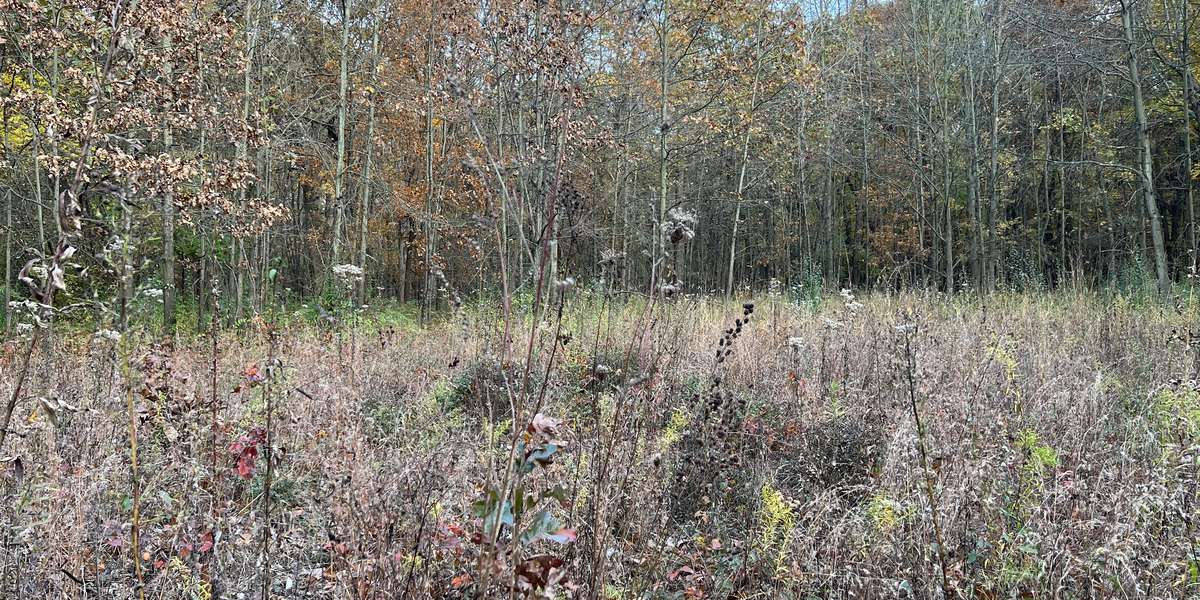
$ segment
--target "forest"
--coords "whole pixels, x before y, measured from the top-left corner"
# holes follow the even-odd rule
[[[0,330],[0,598],[349,598],[741,599],[764,598],[1191,598],[1200,595],[1200,288],[1193,141],[1200,131],[1200,0],[0,0],[0,197],[4,235],[3,326]]]

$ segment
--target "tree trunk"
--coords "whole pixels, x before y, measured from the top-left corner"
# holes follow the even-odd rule
[[[246,257],[244,238],[239,236],[234,236],[234,243],[236,248],[235,259],[233,262],[234,275],[234,322],[240,321],[243,315],[244,290],[245,286],[245,275],[248,268],[248,263]]]
[[[1192,131],[1191,108],[1194,95],[1191,60],[1189,9],[1190,0],[1183,0],[1182,5],[1182,30],[1180,55],[1183,61],[1182,69],[1183,73],[1184,113],[1183,133],[1185,173],[1184,173],[1189,240],[1191,256],[1191,266],[1190,273],[1193,277],[1200,276],[1197,267],[1200,256],[1200,249],[1197,244],[1196,218],[1195,214],[1193,173],[1194,163],[1192,152]]]
[[[1063,95],[1060,66],[1056,71],[1056,95],[1058,103],[1057,117],[1058,125],[1058,179],[1059,245],[1059,262],[1057,286],[1061,287],[1066,284],[1068,263],[1067,254],[1067,187],[1065,161],[1065,123],[1063,122],[1065,106]]]
[[[246,4],[244,25],[247,42],[247,60],[243,76],[243,90],[241,122],[244,130],[249,128],[252,68],[254,60],[254,52],[257,45],[257,34],[258,28],[254,26],[254,16],[255,0],[247,0]],[[242,297],[244,273],[241,262],[242,256],[240,239],[234,234],[230,241],[232,256],[230,264],[233,280],[234,310],[231,316],[235,323],[242,315]],[[244,135],[239,137],[237,151],[239,160],[245,163],[248,159],[248,142]],[[240,203],[244,206],[247,200],[247,190],[243,186],[239,191]]]
[[[945,110],[943,110],[943,129],[942,133],[943,145],[943,199],[945,206],[945,261],[944,265],[945,271],[945,282],[947,294],[953,294],[955,290],[954,255],[953,249],[954,230],[952,206],[951,187],[952,178],[949,161],[949,148],[948,121]]]
[[[163,321],[164,335],[173,336],[176,329],[176,309],[177,291],[176,287],[175,224],[174,197],[169,193],[164,195],[162,202],[163,254],[162,274],[163,292]],[[165,139],[170,140],[171,136],[168,129]],[[172,142],[168,141],[166,146],[170,147]]]
[[[346,141],[346,124],[348,105],[348,80],[349,0],[341,0],[341,30],[339,75],[337,158],[336,169],[334,176],[334,220],[332,233],[331,266],[340,264],[345,201]]]
[[[128,202],[121,202],[122,230],[122,262],[120,286],[121,286],[119,318],[119,330],[123,333],[128,331],[132,306],[133,292],[133,260],[131,247],[132,243],[132,208]]]
[[[31,128],[32,143],[34,155],[32,163],[34,188],[34,203],[36,208],[38,227],[38,252],[47,252],[44,210],[43,206],[42,179],[40,167],[41,159],[41,127],[34,121],[35,126]],[[37,81],[32,65],[33,61],[31,54],[28,81]]]
[[[968,99],[970,150],[968,174],[969,182],[968,189],[968,213],[971,225],[970,231],[969,260],[972,284],[977,292],[983,290],[983,271],[981,263],[982,228],[979,204],[979,173],[978,164],[979,158],[978,125],[976,101],[977,88],[973,58],[969,58],[967,66],[968,82]]]
[[[987,288],[993,291],[997,286],[999,275],[1002,270],[1000,263],[1000,241],[998,237],[999,206],[998,191],[999,163],[999,134],[1000,88],[1003,77],[1001,61],[1001,7],[998,3],[997,8],[996,23],[993,28],[992,53],[993,78],[991,93],[989,178],[988,242],[987,247]]]
[[[835,228],[833,223],[834,215],[834,204],[833,163],[832,149],[828,149],[826,153],[826,167],[825,190],[822,218],[822,226],[824,238],[825,269],[826,283],[833,285],[838,285],[837,261],[835,254]],[[828,135],[826,139],[831,139]]]
[[[366,150],[361,182],[362,196],[360,209],[358,266],[365,272],[359,284],[359,305],[366,305],[369,293],[368,284],[369,280],[367,267],[368,247],[368,232],[372,185],[371,181],[375,123],[376,119],[376,87],[378,78],[378,59],[379,31],[382,14],[375,14],[372,31],[371,62],[371,87],[365,144]]]
[[[12,249],[13,237],[12,214],[12,193],[10,189],[5,191],[6,206],[5,229],[6,233],[5,256],[5,293],[4,298],[5,330],[6,334],[12,331],[12,310],[11,306],[12,296]]]
[[[798,182],[799,218],[800,222],[802,267],[807,275],[811,258],[811,243],[808,227],[808,221],[807,206],[808,202],[807,163],[807,145],[804,137],[807,124],[807,110],[802,98],[799,103],[798,114],[798,122],[796,132],[796,149],[798,157],[797,172]]]
[[[858,53],[859,57],[859,100],[861,115],[861,171],[858,204],[861,208],[860,224],[861,238],[858,242],[863,249],[863,256],[869,256],[871,247],[870,196],[870,183],[871,169],[869,151],[869,142],[870,126],[872,121],[871,104],[867,102],[867,94],[868,81],[866,74],[866,56],[872,55],[869,47],[867,34],[863,32],[862,47]],[[866,284],[869,280],[870,261],[869,257],[863,267],[862,283]],[[865,0],[864,9],[869,6],[869,0]]]
[[[426,117],[425,171],[426,179],[425,230],[425,258],[421,308],[421,324],[427,323],[430,317],[433,299],[432,251],[433,239],[433,152],[434,148],[432,76],[434,47],[433,42],[434,16],[434,5],[430,4],[430,17],[427,34],[427,52],[425,69]]]
[[[651,267],[651,295],[658,283],[657,278],[661,263],[665,261],[666,243],[666,234],[663,230],[666,216],[668,185],[667,160],[668,155],[666,142],[669,125],[667,120],[668,102],[668,77],[669,0],[663,0],[660,40],[660,71],[659,120],[658,143],[659,182],[656,229],[652,238],[656,242]]]
[[[729,257],[725,294],[726,302],[732,298],[737,238],[739,227],[745,187],[745,179],[748,162],[748,149],[752,132],[758,94],[758,86],[761,74],[762,60],[762,44],[759,40],[755,63],[755,72],[752,85],[752,92],[749,110],[750,110],[742,145],[741,160],[735,198],[736,205],[730,244]]]
[[[175,269],[176,265],[175,246],[175,216],[174,197],[169,191],[163,195],[161,208],[163,236],[162,259],[163,311],[163,327],[165,336],[174,336],[176,329],[176,301],[177,295]],[[169,124],[164,128],[163,135],[164,152],[171,153],[173,149],[173,133],[172,128]],[[169,62],[166,67],[168,81],[172,81],[173,67]],[[167,50],[169,55],[171,50],[169,43]]]
[[[1146,212],[1149,223],[1153,247],[1158,291],[1160,296],[1166,299],[1170,294],[1170,280],[1167,268],[1167,261],[1164,237],[1154,184],[1153,163],[1148,128],[1148,123],[1142,88],[1134,29],[1134,18],[1131,0],[1120,0],[1122,21],[1126,45],[1130,81],[1132,87],[1140,157],[1139,172]]]

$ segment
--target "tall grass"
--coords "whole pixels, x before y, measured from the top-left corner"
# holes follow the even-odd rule
[[[517,301],[507,326],[501,305],[477,299],[423,329],[412,324],[412,311],[377,308],[331,323],[315,317],[182,337],[174,348],[141,343],[119,352],[113,342],[76,333],[59,334],[53,353],[35,351],[0,469],[0,597],[128,598],[142,576],[146,597],[494,598],[499,597],[661,598],[956,597],[1187,597],[1200,591],[1200,550],[1195,543],[1200,423],[1196,302],[1161,307],[1107,294],[998,294],[985,299],[911,294],[833,297],[796,304],[784,293],[727,304],[697,297],[628,301],[593,291],[549,286],[538,311]],[[0,384],[11,393],[26,343],[12,339],[0,353]],[[136,442],[138,484],[130,495],[129,442]],[[355,340],[352,353],[338,347],[342,338]]]

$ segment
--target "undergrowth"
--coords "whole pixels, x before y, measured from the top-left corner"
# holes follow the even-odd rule
[[[798,298],[782,294],[730,304],[683,297],[626,303],[565,285],[513,316],[506,345],[496,307],[468,304],[422,328],[411,309],[381,305],[329,322],[309,305],[217,333],[216,354],[206,332],[179,336],[174,344],[151,344],[146,334],[127,344],[65,325],[39,345],[0,465],[4,539],[0,547],[0,597],[133,597],[140,566],[146,597],[258,597],[264,585],[272,597],[403,598],[582,598],[1041,597],[1067,588],[1087,597],[1183,597],[1198,592],[1197,474],[1200,402],[1190,328],[1198,313],[1186,303],[1175,309],[1086,297],[996,295],[986,300],[900,296]],[[11,387],[22,339],[0,347],[0,382]],[[131,414],[136,428],[139,470],[132,488],[127,434]]]

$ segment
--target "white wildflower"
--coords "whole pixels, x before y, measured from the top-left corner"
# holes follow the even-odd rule
[[[569,291],[575,287],[576,283],[575,279],[572,277],[568,277],[566,278],[555,282],[555,286],[556,290],[560,293],[564,293]]]
[[[100,253],[103,256],[116,254],[123,249],[124,243],[120,237],[115,236],[108,241],[108,242],[102,249]]]
[[[610,249],[605,249],[601,251],[601,256],[599,264],[615,264],[620,261],[624,260],[626,254]]]
[[[93,333],[93,339],[97,341],[119,341],[121,338],[121,334],[117,331],[106,329],[102,329]]]
[[[823,316],[822,321],[824,326],[828,329],[832,330],[836,330],[840,329],[845,325],[840,321],[833,320]]]
[[[778,297],[781,293],[783,288],[783,284],[778,278],[772,277],[768,283],[768,295],[774,297]]]
[[[335,276],[344,283],[352,283],[363,279],[364,272],[362,268],[356,265],[350,264],[334,265],[331,270]]]
[[[853,293],[848,289],[844,288],[840,290],[840,294],[843,299],[846,308],[852,312],[856,312],[863,308],[863,304],[859,303]]]
[[[695,214],[680,207],[675,207],[669,212],[666,220],[661,225],[663,235],[669,239],[672,244],[675,244],[693,239],[695,235],[694,229],[698,221]]]

